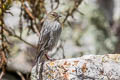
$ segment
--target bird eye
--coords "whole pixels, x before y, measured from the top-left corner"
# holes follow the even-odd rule
[[[55,16],[55,14],[50,14],[53,16]]]

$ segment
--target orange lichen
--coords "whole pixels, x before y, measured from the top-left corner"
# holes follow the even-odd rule
[[[75,70],[72,70],[72,72],[75,72]]]
[[[66,72],[64,75],[63,73],[65,80],[68,80],[69,76],[68,72],[67,74]]]
[[[67,61],[66,62],[65,60],[64,65],[67,65]]]
[[[71,64],[72,63],[68,63],[66,60],[64,63],[64,65],[70,66]]]
[[[77,65],[79,61],[74,61],[74,65]]]
[[[82,71],[83,73],[86,72],[87,68],[86,67],[86,63],[84,63],[82,67]]]

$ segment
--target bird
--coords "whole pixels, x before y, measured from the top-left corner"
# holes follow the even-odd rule
[[[43,55],[45,55],[48,60],[50,60],[50,59],[47,55],[47,53],[53,49],[57,44],[61,34],[62,30],[62,26],[59,20],[59,17],[62,17],[56,12],[50,12],[50,14],[49,12],[47,16],[46,16],[42,25],[42,27],[40,31],[40,34],[38,43],[38,47],[37,51],[38,55],[37,57],[37,61],[41,61]]]

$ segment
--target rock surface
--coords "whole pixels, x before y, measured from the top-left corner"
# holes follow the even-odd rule
[[[84,80],[82,79],[87,80],[120,80],[120,54],[109,54],[105,55],[86,55],[82,57],[78,58],[67,59],[52,61],[43,62],[45,63],[43,64],[41,70],[40,69],[41,64],[40,62],[39,66],[37,70],[35,65],[32,70],[31,80],[39,80],[42,76],[42,80]],[[38,73],[35,71],[38,70]]]

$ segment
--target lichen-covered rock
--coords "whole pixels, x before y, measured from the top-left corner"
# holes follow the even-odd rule
[[[82,57],[78,58],[68,59],[59,60],[51,61],[44,62],[44,63],[40,69],[41,63],[39,64],[37,68],[39,69],[36,69],[36,66],[33,67],[31,76],[31,80],[38,80],[42,77],[43,80],[84,80],[82,79],[87,80],[120,80],[120,55],[118,54],[110,54],[106,55],[86,55]],[[39,71],[36,71],[37,70]]]

